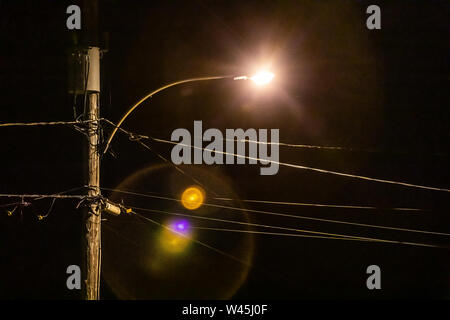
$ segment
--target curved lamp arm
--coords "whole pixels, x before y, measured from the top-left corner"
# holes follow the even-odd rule
[[[145,96],[130,108],[121,119],[116,126],[109,137],[103,152],[104,155],[106,153],[113,138],[121,125],[130,114],[141,104],[149,98],[161,91],[173,86],[184,83],[191,82],[222,79],[231,78],[237,80],[245,80],[248,78],[245,76],[240,77],[228,76],[213,76],[209,77],[203,77],[187,79],[171,83],[164,86],[151,92]]]

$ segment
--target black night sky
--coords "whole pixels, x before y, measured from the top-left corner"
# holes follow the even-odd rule
[[[275,128],[280,129],[280,143],[344,147],[344,150],[280,147],[280,162],[449,190],[450,140],[449,84],[450,68],[450,7],[448,1],[206,1],[99,1],[99,46],[106,50],[101,61],[101,116],[115,122],[141,97],[164,84],[192,77],[251,74],[256,66],[270,63],[276,76],[267,88],[255,88],[247,81],[225,80],[187,84],[168,89],[143,104],[122,126],[132,132],[168,140],[173,130],[184,127],[192,132],[194,120],[202,120],[205,128]],[[181,255],[157,258],[151,249],[158,240],[158,226],[134,216],[104,216],[102,299],[359,299],[450,298],[450,236],[410,232],[280,216],[202,207],[198,213],[184,209],[177,203],[102,190],[103,195],[130,206],[320,232],[437,245],[441,248],[370,242],[337,240],[197,230],[197,239],[231,255],[251,259],[251,268],[194,242]],[[379,209],[334,208],[253,203],[233,203],[248,209],[365,224],[450,233],[449,191],[434,191],[374,182],[281,166],[277,175],[261,177],[258,165],[185,165],[180,168],[207,185],[206,202],[230,205],[213,199],[210,189],[223,196],[246,199],[354,206],[371,206]],[[0,1],[0,74],[1,96],[0,123],[47,121],[72,121],[74,98],[68,91],[67,53],[80,33],[66,29],[66,7],[78,1]],[[53,200],[40,199],[8,216],[9,204],[21,200],[1,197],[0,202],[0,299],[80,299],[80,291],[66,289],[66,268],[81,261],[81,211],[76,209],[77,200],[56,200],[48,217],[40,221],[37,216],[46,214]],[[84,185],[84,136],[69,126],[1,127],[0,194],[52,194]],[[101,163],[101,187],[174,197],[194,182],[157,157],[155,152],[170,160],[171,145],[145,140],[154,153],[119,132]],[[377,3],[381,9],[381,30],[366,29],[366,7]],[[367,290],[367,266],[380,265],[382,290]],[[191,219],[193,226],[249,230],[242,226]],[[139,212],[163,224],[168,217],[164,213]],[[76,114],[82,113],[83,96],[77,97]],[[293,232],[254,227],[250,230],[289,233]],[[398,211],[389,208],[417,208],[421,211]],[[105,138],[112,128],[103,122]]]

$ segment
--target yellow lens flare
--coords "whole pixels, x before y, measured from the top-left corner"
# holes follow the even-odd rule
[[[181,202],[184,207],[189,210],[195,210],[199,208],[203,203],[205,198],[205,194],[202,188],[201,188],[197,186],[191,186],[186,189],[182,194],[181,198]]]
[[[184,252],[191,242],[190,235],[181,233],[176,230],[172,230],[167,228],[163,228],[160,233],[159,242],[161,247],[165,252],[173,254],[178,254]]]

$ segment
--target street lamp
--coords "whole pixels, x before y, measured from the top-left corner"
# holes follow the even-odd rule
[[[274,74],[270,72],[265,70],[262,70],[250,77],[246,76],[241,76],[232,78],[235,80],[252,80],[256,85],[261,86],[271,82],[274,77]]]
[[[264,70],[262,70],[254,75],[250,78],[256,85],[261,86],[266,84],[272,81],[274,74],[268,71]]]
[[[270,83],[274,77],[274,74],[266,70],[262,70],[250,77],[246,76],[219,76],[203,77],[187,79],[171,83],[157,89],[151,92],[145,96],[141,99],[128,110],[118,123],[112,132],[106,144],[103,154],[105,154],[107,151],[111,142],[121,125],[130,114],[140,105],[145,101],[154,95],[166,89],[180,84],[192,82],[204,81],[225,79],[240,80],[252,80],[256,85],[260,86]]]

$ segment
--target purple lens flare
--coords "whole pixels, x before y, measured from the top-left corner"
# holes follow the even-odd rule
[[[171,230],[172,230],[177,233],[179,233],[185,235],[188,233],[190,225],[188,221],[186,220],[174,220],[170,225]]]

